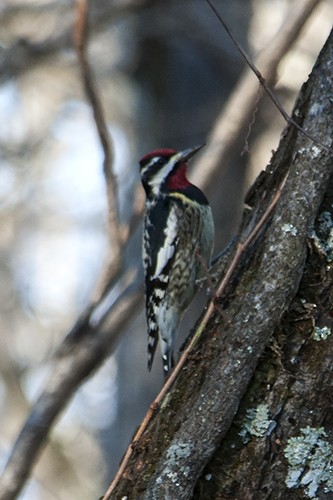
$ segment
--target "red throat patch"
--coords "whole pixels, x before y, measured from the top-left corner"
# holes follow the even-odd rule
[[[180,190],[185,188],[191,185],[191,184],[187,178],[186,173],[187,175],[187,165],[186,163],[182,163],[170,176],[167,183],[167,186],[169,190]]]

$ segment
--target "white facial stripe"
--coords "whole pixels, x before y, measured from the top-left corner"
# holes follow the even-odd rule
[[[148,182],[151,187],[154,194],[157,195],[159,191],[159,188],[164,179],[166,178],[173,169],[178,160],[179,153],[174,158],[170,159],[158,170],[150,177]],[[141,171],[141,175],[143,176],[159,161],[159,157],[156,157],[151,159],[151,160]]]

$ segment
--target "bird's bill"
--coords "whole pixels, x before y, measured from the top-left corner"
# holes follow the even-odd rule
[[[189,160],[193,156],[206,145],[204,144],[202,144],[202,145],[187,149],[178,153],[177,152],[176,159],[175,157],[177,163],[180,162],[185,162]]]

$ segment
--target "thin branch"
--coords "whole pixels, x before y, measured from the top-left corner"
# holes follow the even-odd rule
[[[272,90],[267,83],[266,80],[255,64],[252,62],[250,57],[237,41],[233,35],[230,29],[221,16],[211,1],[212,0],[206,0],[212,10],[224,28],[230,38],[244,59],[251,70],[256,76],[261,86],[262,86],[269,97],[281,114],[287,123],[291,124],[295,127],[308,138],[317,145],[321,147],[328,152],[327,148],[304,130],[285,110],[281,102],[277,96]],[[315,3],[315,0],[312,0],[312,3]]]
[[[117,273],[119,269],[121,260],[121,236],[119,227],[119,223],[117,201],[117,183],[113,171],[113,151],[104,113],[100,98],[96,89],[94,79],[87,55],[88,17],[88,0],[76,0],[76,20],[74,30],[74,41],[76,49],[85,91],[88,100],[93,110],[95,124],[104,154],[103,164],[103,168],[106,184],[108,203],[108,227],[110,239],[110,253],[109,263],[105,279],[112,279]]]
[[[191,175],[193,182],[207,190],[210,186],[214,185],[214,174],[226,164],[239,139],[240,132],[248,126],[258,99],[258,82],[253,76],[253,71],[249,68],[244,73],[217,119],[207,140],[208,145],[195,165]],[[267,44],[255,61],[255,65],[260,67],[262,72],[265,76],[268,84],[274,81],[278,67],[283,57],[290,51],[306,22],[316,7],[320,4],[322,0],[298,0],[293,9],[288,12],[287,16],[278,32]]]

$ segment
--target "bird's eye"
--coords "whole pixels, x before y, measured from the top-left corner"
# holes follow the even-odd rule
[[[155,166],[156,165],[162,166],[165,162],[165,159],[161,157],[155,162]]]

